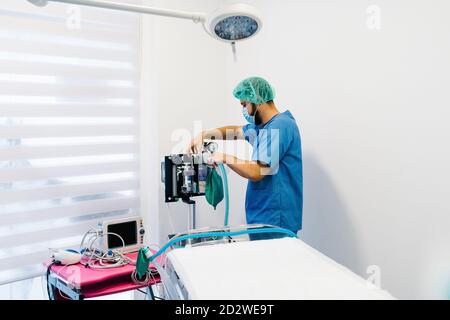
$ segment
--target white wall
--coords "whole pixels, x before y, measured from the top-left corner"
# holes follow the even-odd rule
[[[183,148],[188,141],[182,142],[182,138],[187,139],[197,131],[200,125],[204,128],[217,127],[234,119],[242,122],[238,114],[234,115],[227,110],[234,106],[226,106],[225,99],[229,93],[223,89],[227,86],[226,69],[226,56],[232,51],[225,44],[217,42],[205,33],[201,24],[196,24],[190,21],[173,19],[161,17],[154,17],[154,36],[152,57],[154,61],[155,87],[157,109],[159,150],[154,150],[154,156],[160,161],[164,156],[172,153],[183,152]],[[167,239],[167,234],[185,231],[187,227],[188,211],[187,205],[181,202],[168,204],[164,204],[164,191],[162,183],[158,181],[160,204],[159,208],[160,230],[160,242],[164,243]],[[197,227],[212,226],[219,226],[223,224],[224,204],[220,204],[215,212],[203,197],[197,197]],[[189,0],[151,1],[156,6],[174,9],[210,12],[219,6],[220,1]],[[239,213],[232,216],[230,221],[234,224],[244,223],[244,217],[243,194],[236,194],[232,189],[230,197],[238,208]],[[232,184],[237,184],[237,177],[233,173],[229,178]],[[238,211],[233,206],[230,211]]]
[[[248,1],[258,6],[265,15],[264,29],[258,37],[239,47],[239,62],[228,67],[229,89],[242,77],[257,74],[268,78],[277,89],[277,103],[282,109],[290,108],[300,124],[303,143],[304,173],[304,226],[301,237],[307,242],[365,277],[367,266],[376,265],[381,268],[381,285],[400,298],[450,298],[450,208],[448,183],[450,179],[448,139],[450,135],[448,121],[450,114],[450,64],[449,19],[450,5],[449,1],[372,1],[346,0],[262,1]],[[368,5],[377,5],[381,10],[381,30],[375,31],[366,27]]]
[[[194,120],[203,120],[204,127],[243,123],[239,106],[231,95],[232,87],[243,77],[258,75],[266,77],[278,89],[276,102],[282,110],[289,108],[299,123],[303,141],[304,175],[304,226],[301,236],[306,242],[363,276],[368,278],[367,268],[372,265],[380,266],[382,287],[400,298],[445,298],[450,296],[450,253],[448,183],[450,179],[448,141],[450,130],[447,125],[449,98],[450,45],[448,41],[450,26],[450,3],[443,0],[433,2],[397,0],[392,1],[330,0],[255,1],[245,1],[256,4],[265,15],[264,29],[255,39],[238,45],[238,63],[233,63],[230,48],[209,38],[200,26],[189,22],[157,18],[156,37],[158,104],[159,157],[172,152],[171,134],[178,128],[193,130]],[[161,236],[185,228],[187,209],[183,203],[165,206],[160,183],[160,206]],[[233,173],[230,178],[232,223],[243,223],[245,183]],[[210,11],[219,1],[172,1],[155,1],[163,6]],[[222,207],[214,217],[203,199],[199,199],[200,226],[221,224]],[[366,25],[368,5],[378,5],[381,10],[381,30],[369,30]]]

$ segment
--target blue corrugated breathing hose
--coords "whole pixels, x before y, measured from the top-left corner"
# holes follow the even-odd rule
[[[275,233],[279,233],[284,234],[290,237],[296,238],[297,236],[296,234],[289,230],[277,227],[273,227],[269,228],[255,229],[250,229],[237,231],[206,232],[195,234],[189,234],[173,238],[167,243],[157,252],[149,257],[150,262],[163,253],[171,246],[176,243],[189,239],[201,238],[206,237],[220,237],[237,236],[247,234]]]
[[[229,192],[228,185],[227,174],[225,168],[223,164],[220,164],[218,165],[220,169],[223,182],[224,189],[225,205],[225,209],[224,226],[228,226],[229,222]]]

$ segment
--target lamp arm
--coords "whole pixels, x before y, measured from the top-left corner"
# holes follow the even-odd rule
[[[48,1],[87,6],[108,9],[140,13],[155,15],[178,18],[191,20],[195,22],[201,22],[205,21],[206,17],[206,13],[200,12],[193,12],[176,10],[159,8],[120,3],[108,1],[90,0],[48,0]],[[28,0],[33,3],[37,0]]]

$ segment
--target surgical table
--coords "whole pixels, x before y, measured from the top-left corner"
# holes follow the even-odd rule
[[[167,255],[164,267],[160,265],[157,266],[165,288],[166,299],[325,299],[394,299],[389,293],[376,287],[348,269],[314,249],[298,238],[283,238],[253,241],[246,239],[233,239],[229,238],[210,241],[172,250]]]

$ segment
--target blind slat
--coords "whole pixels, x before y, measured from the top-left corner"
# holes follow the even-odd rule
[[[27,280],[25,279],[33,278],[41,276],[45,273],[45,269],[41,263],[37,264],[27,265],[22,264],[21,266],[11,269],[11,267],[6,269],[0,272],[0,285],[8,284],[13,282]],[[34,255],[28,258],[24,263],[29,263],[29,261],[44,261],[47,256],[38,256]]]
[[[35,168],[5,169],[0,171],[0,182],[7,182],[25,180],[40,180],[52,178],[64,177],[81,176],[93,174],[99,174],[123,172],[137,171],[137,163],[133,161],[120,163],[108,163],[83,165],[56,167],[45,167],[37,169]]]
[[[0,199],[0,205],[25,201],[31,201],[56,198],[70,197],[87,195],[118,191],[137,189],[138,187],[138,181],[134,178],[129,180],[108,182],[87,184],[54,186],[48,187],[37,188],[29,190],[11,191],[4,191],[3,195]]]
[[[83,6],[76,6],[50,2],[44,9],[35,6],[26,1],[8,0],[1,0],[5,5],[0,8],[0,14],[3,17],[14,17],[13,22],[21,22],[34,23],[45,22],[52,23],[56,26],[62,28],[67,26],[67,18],[71,15],[67,8],[78,8],[80,13],[85,30],[79,29],[72,29],[68,31],[79,31],[88,34],[92,28],[113,32],[120,31],[132,34],[136,31],[134,27],[136,20],[136,14],[120,11],[112,10],[108,10]],[[131,2],[128,0],[121,0],[121,2]],[[102,39],[101,35],[98,39]]]
[[[13,26],[7,23],[16,18],[3,17],[0,23],[1,28],[0,33],[0,39],[11,40],[16,40],[37,45],[43,44],[51,46],[64,46],[74,48],[96,49],[100,51],[105,50],[120,52],[125,52],[137,54],[130,42],[130,37],[137,40],[138,35],[129,33],[119,33],[115,38],[115,32],[111,30],[98,29],[92,28],[92,32],[88,34],[83,30],[79,30],[73,29],[71,33],[66,30],[55,30],[54,25],[45,21],[37,23],[24,22]],[[39,27],[39,33],[29,30],[34,27]]]
[[[9,261],[12,266],[16,265],[17,266],[15,261],[20,257],[35,252],[47,252],[49,258],[50,255],[49,248],[52,248],[52,244],[59,247],[60,244],[62,247],[66,245],[76,245],[78,241],[77,242],[78,236],[81,243],[82,236],[86,231],[95,226],[93,222],[89,221],[84,223],[80,223],[77,225],[73,225],[68,228],[63,228],[49,229],[44,232],[29,233],[24,236],[22,235],[16,235],[12,237],[5,238],[5,242],[0,244],[0,263],[3,270],[7,268],[7,264],[3,263],[9,259]],[[33,246],[27,247],[28,244],[27,237],[32,237],[37,236],[34,240],[35,246],[33,251]],[[68,238],[72,240],[69,242],[64,240]],[[43,262],[42,260],[34,262]]]
[[[29,95],[34,96],[50,96],[55,97],[80,96],[85,98],[83,99],[102,99],[121,98],[125,97],[136,96],[136,88],[132,87],[123,87],[106,84],[102,85],[86,85],[82,86],[78,85],[59,85],[32,83],[34,82],[26,83],[26,82],[0,81],[0,96],[6,96],[10,95],[14,96],[21,95],[25,92]]]
[[[0,160],[12,160],[34,158],[46,158],[69,157],[91,156],[98,155],[116,154],[119,152],[125,154],[138,152],[138,145],[134,143],[118,143],[116,144],[96,144],[90,145],[58,146],[42,146],[38,147],[24,146],[10,147],[0,148]]]
[[[37,252],[31,252],[25,255],[16,256],[4,259],[0,259],[0,285],[15,281],[18,281],[27,279],[26,275],[33,276],[37,276],[41,274],[44,270],[44,262],[50,259],[50,250],[42,250]],[[28,266],[28,268],[36,271],[29,275],[29,270],[24,270],[23,266],[30,263],[30,261],[40,261],[40,262]],[[9,274],[4,274],[7,270]],[[73,245],[77,245],[74,241]],[[21,270],[22,268],[22,272],[16,272]]]
[[[104,69],[130,70],[134,70],[136,66],[133,62],[127,61],[115,60],[104,58],[106,59],[84,58],[70,55],[60,56],[53,54],[47,55],[39,53],[26,53],[19,51],[0,51],[0,61],[5,62],[33,63],[36,64],[44,64],[48,66],[59,66],[57,65],[90,68],[99,70]]]
[[[52,137],[95,136],[122,135],[132,135],[136,133],[136,126],[130,125],[104,125],[94,126],[90,125],[82,126],[66,126],[63,125],[59,126],[10,126],[12,127],[4,126],[0,126],[0,138],[25,138],[48,137]]]
[[[73,57],[89,59],[101,59],[126,62],[134,59],[135,52],[131,50],[114,50],[114,45],[106,45],[92,48],[88,46],[72,45],[72,50],[68,51],[67,48],[68,44],[61,40],[61,43],[48,43],[42,42],[46,46],[41,46],[39,53],[41,55],[45,55],[63,57]],[[19,39],[12,34],[8,36],[5,31],[0,30],[0,40],[8,41],[8,46],[14,48],[14,52],[22,53],[23,52],[32,52],[36,45],[36,41],[26,41]],[[37,42],[39,45],[41,42]],[[120,47],[119,43],[117,46]]]
[[[56,219],[71,217],[79,217],[117,210],[122,210],[139,207],[139,198],[135,196],[131,196],[129,197],[123,197],[102,199],[74,202],[70,204],[65,204],[39,210],[22,211],[5,214],[0,215],[0,226],[11,225],[26,222],[31,223],[37,221],[48,220],[53,218]]]
[[[111,79],[124,79],[137,81],[138,74],[136,69],[119,69],[112,66],[93,67],[74,65],[54,64],[25,61],[0,60],[0,64],[2,65],[1,73],[8,73],[31,74],[48,75],[69,78],[77,78],[84,77],[91,78],[108,77]]]
[[[90,220],[82,223],[68,224],[64,226],[59,226],[55,228],[49,228],[45,230],[46,232],[41,231],[12,235],[13,236],[1,237],[0,235],[0,251],[5,248],[7,249],[12,247],[25,245],[29,244],[31,238],[35,244],[36,243],[35,247],[39,248],[39,243],[42,242],[71,237],[75,236],[79,236],[80,242],[84,233],[88,231],[91,228],[96,227],[98,219],[94,217]],[[135,212],[131,212],[121,216],[129,216],[137,213]],[[0,259],[0,264],[3,265],[4,259]],[[49,247],[44,247],[42,251],[43,251]],[[14,264],[16,262],[11,262]]]
[[[127,116],[136,116],[138,111],[134,108],[119,106],[98,106],[94,105],[76,106],[77,107],[71,106],[69,107],[57,105],[53,106],[49,105],[34,105],[30,104],[10,105],[0,104],[0,117],[79,117],[95,117],[104,116],[108,117]]]

